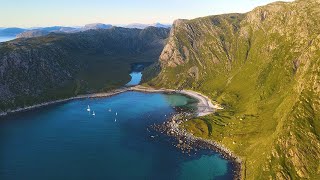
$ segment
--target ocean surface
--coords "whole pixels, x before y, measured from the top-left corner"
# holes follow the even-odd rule
[[[12,40],[16,38],[15,36],[0,36],[0,42],[3,42]]]
[[[175,109],[172,107],[189,105],[194,101],[184,96],[176,94],[171,95],[156,93],[127,92],[107,98],[73,100],[65,103],[56,104],[33,110],[14,114],[0,118],[0,180],[16,180],[27,179],[38,180],[75,179],[79,180],[98,179],[149,179],[154,180],[161,179],[165,180],[176,179],[186,180],[219,179],[232,179],[232,165],[229,161],[225,160],[218,154],[208,150],[203,150],[191,155],[184,154],[172,145],[172,139],[151,130],[150,125],[164,122]],[[86,110],[90,105],[90,113]]]

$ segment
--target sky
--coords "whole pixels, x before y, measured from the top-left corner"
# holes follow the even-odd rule
[[[134,23],[140,23],[149,24],[157,22],[166,24],[170,24],[176,19],[191,19],[204,16],[235,12],[241,13],[249,11],[258,6],[268,4],[277,0],[111,0],[25,0],[0,0],[0,27],[38,27],[59,25],[66,26],[81,26],[90,23],[101,23],[119,25]]]

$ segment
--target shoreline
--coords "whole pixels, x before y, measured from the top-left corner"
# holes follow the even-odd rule
[[[55,100],[29,106],[12,110],[8,110],[4,112],[0,112],[0,117],[5,116],[9,114],[21,112],[32,110],[38,108],[39,108],[50,105],[66,102],[73,100],[89,98],[99,98],[108,97],[122,93],[128,91],[128,88],[120,88],[107,92],[101,93],[97,93],[81,95],[76,96],[68,98]]]
[[[183,121],[187,121],[191,119],[191,118],[204,116],[215,112],[215,110],[223,109],[219,104],[213,104],[209,97],[197,92],[190,90],[183,90],[163,89],[165,88],[156,89],[139,85],[136,86],[126,87],[120,88],[107,92],[90,94],[80,95],[73,97],[46,102],[22,108],[19,108],[0,113],[0,117],[5,116],[9,114],[26,111],[50,105],[59,103],[66,102],[73,100],[89,98],[100,98],[113,96],[122,93],[130,91],[142,92],[147,93],[177,93],[186,95],[198,100],[196,116],[180,117],[181,113],[174,115],[168,120],[163,124],[156,128],[163,133],[167,133],[167,135],[173,137],[177,139],[179,143],[176,147],[179,148],[182,143],[190,147],[189,152],[193,145],[195,147],[207,148],[216,152],[222,155],[225,159],[229,160],[235,165],[234,174],[235,172],[234,179],[241,179],[241,174],[242,162],[240,158],[233,154],[234,153],[222,145],[214,141],[197,137],[190,133],[180,126]],[[183,139],[184,141],[180,140]]]
[[[206,148],[214,151],[220,154],[224,158],[228,160],[233,164],[235,169],[233,171],[234,175],[234,179],[241,179],[241,173],[242,163],[241,159],[234,154],[234,153],[224,146],[212,140],[205,139],[197,137],[192,134],[188,132],[183,128],[181,128],[181,124],[183,121],[187,121],[194,117],[188,113],[185,117],[183,113],[178,113],[170,118],[163,124],[154,127],[154,129],[162,133],[166,133],[167,135],[176,139],[179,144],[175,146],[181,149],[183,153],[191,150],[198,147],[201,148]],[[210,98],[198,92],[190,90],[183,90],[179,91],[171,89],[156,89],[142,86],[137,86],[131,87],[132,91],[149,92],[178,93],[183,94],[189,96],[198,100],[196,116],[195,117],[199,117],[207,115],[215,112],[215,110],[224,109],[218,103],[213,104]]]
[[[242,176],[241,175],[242,163],[241,159],[234,154],[234,153],[224,146],[212,140],[200,138],[195,136],[189,132],[181,126],[182,123],[187,121],[194,117],[192,114],[185,112],[181,113],[178,113],[174,115],[162,124],[153,126],[153,129],[161,133],[173,138],[176,142],[174,146],[182,151],[182,153],[186,153],[191,154],[189,153],[195,152],[196,153],[198,149],[208,149],[213,151],[219,154],[225,159],[230,161],[234,168],[232,172],[234,179],[240,180]]]
[[[138,85],[136,86],[126,87],[120,88],[106,92],[89,94],[80,95],[68,98],[55,100],[37,104],[21,108],[22,107],[11,110],[10,109],[4,112],[0,112],[0,117],[5,116],[9,114],[26,111],[54,104],[61,103],[73,100],[89,98],[100,98],[113,96],[122,93],[130,91],[133,91],[149,93],[177,93],[186,95],[198,100],[197,109],[198,116],[202,116],[213,113],[216,109],[222,109],[221,107],[217,105],[213,105],[210,99],[204,95],[201,94],[197,92],[189,90],[183,90],[179,91],[171,89],[155,89]]]
[[[197,100],[198,100],[197,107],[197,115],[198,117],[207,115],[215,112],[215,110],[219,109],[223,109],[220,105],[216,104],[213,104],[211,100],[206,96],[198,92],[197,92],[190,90],[179,90],[179,91],[171,89],[156,89],[142,86],[138,85],[138,86],[131,87],[130,91],[136,91],[150,93],[162,92],[163,93],[177,93],[181,94],[186,95]]]

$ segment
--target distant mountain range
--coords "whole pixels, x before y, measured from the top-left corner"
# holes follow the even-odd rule
[[[25,31],[26,31],[26,29],[11,27],[13,28],[8,28],[0,29],[0,36],[16,36],[16,35]]]
[[[82,29],[86,30],[95,29],[108,29],[112,27],[112,25],[110,24],[94,23],[92,24],[88,24],[83,27],[84,28],[79,28]]]
[[[102,29],[108,29],[114,26],[110,25],[112,24],[93,23],[92,24],[88,24],[84,26],[79,28],[71,27],[56,26],[50,27],[39,28],[35,29],[27,30],[16,35],[17,38],[26,38],[37,37],[47,35],[50,33],[73,33],[90,30],[95,29],[93,30]]]
[[[172,25],[170,24],[163,24],[159,23],[149,24],[134,23],[130,24],[129,24],[122,27],[128,28],[132,28],[143,29],[150,26],[161,28],[171,28]]]
[[[0,36],[14,36],[18,38],[26,38],[37,37],[47,35],[50,33],[72,33],[85,31],[93,29],[95,30],[100,29],[108,29],[114,26],[110,24],[97,23],[93,23],[91,24],[86,24],[85,26],[81,27],[73,27],[55,26],[49,27],[29,28],[18,28],[14,27],[10,28],[0,28]],[[134,24],[123,25],[120,27],[131,28],[144,29],[147,27],[151,26],[161,28],[171,28],[171,25],[167,24],[153,23],[155,24],[148,24],[132,23]]]

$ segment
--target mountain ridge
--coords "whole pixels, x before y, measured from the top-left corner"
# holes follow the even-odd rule
[[[60,26],[56,26],[39,28],[28,30],[26,30],[16,35],[17,38],[28,38],[44,36],[49,34],[50,33],[75,33],[83,31],[91,30],[106,29],[113,27],[111,24],[93,23],[89,24],[87,24],[84,26],[80,28],[68,27]]]
[[[146,82],[150,86],[180,89],[190,89],[202,92],[226,108],[204,118],[197,118],[185,123],[184,127],[195,135],[200,137],[214,140],[230,149],[243,160],[242,178],[250,179],[294,179],[307,178],[314,179],[320,176],[320,143],[319,139],[320,129],[320,108],[319,97],[320,93],[319,78],[320,64],[319,60],[320,38],[320,1],[314,0],[301,0],[293,2],[277,2],[256,8],[248,13],[240,14],[235,13],[210,16],[189,20],[176,20],[170,32],[169,40],[160,56],[158,64],[146,71],[151,76],[151,72],[159,71],[156,77]]]
[[[89,30],[94,29],[108,29],[112,27],[118,27],[131,28],[144,29],[150,26],[152,27],[163,28],[169,28],[172,26],[168,24],[165,24],[158,23],[148,24],[136,23],[125,25],[116,25],[100,23],[92,23],[88,24],[83,25],[85,26],[79,27],[57,26],[44,27],[24,28],[8,27],[10,28],[0,28],[0,36],[14,36],[18,38],[27,38],[43,36],[47,35],[50,33],[75,33]]]
[[[157,58],[163,48],[166,39],[168,35],[168,30],[163,28],[147,28],[143,30],[113,27],[109,29],[90,30],[82,32],[69,34],[53,33],[44,36],[33,38],[21,38],[0,44],[0,111],[4,112],[7,110],[33,105],[39,103],[75,96],[79,94],[98,92],[109,90],[122,86],[130,80],[129,72],[132,63],[153,63]]]
[[[128,28],[132,28],[143,29],[149,27],[149,26],[161,28],[171,28],[171,25],[169,24],[163,24],[159,23],[147,24],[137,23],[134,23],[126,25],[123,27]]]

